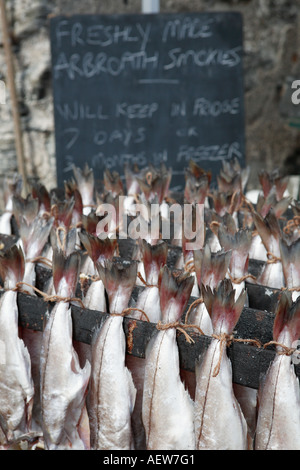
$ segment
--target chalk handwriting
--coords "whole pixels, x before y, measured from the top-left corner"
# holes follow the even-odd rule
[[[125,129],[115,129],[111,131],[100,130],[95,133],[93,141],[97,146],[101,146],[107,143],[111,144],[112,143],[118,142],[126,147],[127,147],[131,144],[138,144],[144,142],[145,138],[146,130],[143,126],[135,130]]]
[[[140,24],[139,22],[133,25],[127,25],[121,26],[118,24],[111,25],[97,24],[86,26],[77,21],[73,23],[67,20],[61,20],[57,25],[55,32],[57,42],[59,47],[68,42],[73,47],[86,46],[84,45],[107,47],[113,44],[130,43],[140,43],[141,50],[145,50],[151,31],[151,24],[147,23],[144,25]]]
[[[103,74],[107,74],[113,76],[119,76],[127,67],[131,70],[138,70],[155,69],[158,67],[159,57],[159,52],[157,51],[152,55],[148,55],[145,51],[131,52],[125,52],[119,57],[107,55],[104,51],[99,52],[100,53],[87,52],[82,55],[78,53],[74,53],[67,57],[66,53],[62,52],[59,55],[56,62],[53,66],[54,74],[54,79],[59,79],[62,72],[65,72],[68,78],[73,80],[77,77],[82,77],[89,78]]]
[[[187,162],[191,159],[195,161],[196,163],[204,160],[209,161],[215,161],[228,160],[234,157],[242,158],[242,154],[239,142],[234,142],[230,143],[225,143],[221,145],[202,145],[195,147],[194,146],[182,145],[179,148],[177,156],[177,162]]]
[[[212,18],[205,21],[199,18],[184,17],[182,20],[178,19],[168,21],[164,27],[162,33],[162,41],[167,42],[170,38],[174,38],[178,40],[183,40],[187,38],[194,39],[211,37],[213,33],[210,26],[214,21]]]
[[[225,114],[238,114],[240,111],[240,101],[238,97],[231,99],[219,100],[211,101],[203,97],[195,99],[192,114],[195,116],[212,116],[216,117]]]
[[[200,67],[216,65],[227,67],[235,67],[241,62],[241,58],[239,54],[242,52],[242,48],[240,46],[233,48],[224,50],[211,48],[206,49],[192,50],[193,49],[185,50],[179,47],[171,49],[168,54],[170,61],[163,66],[166,71],[174,68],[180,68],[186,66],[190,66],[194,65]]]

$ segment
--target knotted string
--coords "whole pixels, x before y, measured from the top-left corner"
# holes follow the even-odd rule
[[[228,274],[228,275],[231,281],[236,284],[240,284],[241,283],[247,279],[249,279],[249,278],[255,281],[256,282],[257,280],[255,276],[251,274],[247,274],[238,278],[234,278],[230,273],[229,271]]]
[[[139,273],[138,271],[137,276],[146,287],[158,287],[158,285],[146,283],[148,282],[145,280],[140,272]]]
[[[182,332],[184,335],[188,343],[195,343],[195,342],[191,337],[185,330],[185,329],[192,328],[196,328],[201,334],[205,334],[203,332],[198,325],[190,324],[183,324],[177,321],[176,322],[168,323],[164,323],[160,321],[156,324],[156,328],[159,330],[166,330],[170,328],[174,328]]]
[[[281,258],[268,251],[267,254],[267,258],[268,258],[266,262],[267,264],[271,264],[279,262],[281,262]]]
[[[55,295],[49,295],[30,284],[23,281],[19,281],[13,290],[19,292],[30,294],[29,292],[21,288],[20,290],[20,285],[26,285],[31,288],[36,292],[40,294],[46,302],[57,302],[61,301],[66,302],[77,302],[82,306],[80,307],[85,308],[85,306],[80,298],[76,297],[65,297],[54,294]]]

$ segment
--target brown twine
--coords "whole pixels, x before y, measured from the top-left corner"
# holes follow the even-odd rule
[[[140,272],[139,273],[138,271],[137,276],[146,287],[158,287],[157,285],[153,284],[148,284],[146,280],[145,280]]]
[[[145,177],[146,180],[148,185],[150,186],[152,182],[152,178],[153,178],[152,174],[149,170],[149,173],[148,171]]]
[[[29,293],[28,291],[21,289],[20,288],[21,285],[26,285],[41,295],[46,302],[57,302],[61,301],[66,302],[76,302],[80,303],[81,307],[85,309],[85,306],[80,298],[76,297],[64,297],[57,295],[49,295],[30,284],[23,281],[19,281],[21,282],[18,282],[13,290],[18,292]]]
[[[156,328],[159,330],[166,330],[172,328],[174,328],[178,330],[183,333],[188,343],[190,343],[190,344],[195,342],[191,337],[185,330],[186,329],[192,328],[196,328],[200,333],[204,335],[203,331],[197,326],[199,325],[189,324],[183,324],[177,321],[178,322],[168,323],[164,323],[160,321],[156,324]]]
[[[196,306],[204,302],[202,298],[200,298],[196,299],[196,300],[192,302],[187,311],[185,318],[185,324],[187,324],[187,320],[190,313],[193,309]],[[201,329],[202,334],[205,334],[202,331]]]
[[[279,262],[281,262],[281,258],[278,257],[272,253],[268,251],[266,254],[268,259],[266,260],[267,264],[271,264]]]
[[[295,352],[296,348],[292,348],[288,347],[281,343],[274,341],[270,341],[266,343],[263,346],[264,350],[267,346],[272,345],[273,345],[281,347],[284,350],[282,351],[278,351],[276,352],[280,355],[285,355],[290,356]]]
[[[295,228],[299,226],[300,226],[300,216],[297,215],[295,216],[287,222],[283,230],[286,234],[290,234],[293,230]]]
[[[229,271],[228,274],[228,275],[231,281],[236,284],[240,284],[241,283],[247,279],[254,279],[252,280],[257,281],[256,277],[255,276],[251,274],[247,274],[238,278],[234,278],[230,273]]]
[[[295,292],[293,291],[297,292],[300,292],[300,287],[293,287],[289,288],[287,287],[283,287],[282,286],[281,291],[286,291]]]
[[[220,226],[220,222],[216,221],[212,221],[211,223],[210,221],[209,227],[214,234],[217,235],[217,229],[215,227],[219,228],[218,227]]]
[[[62,226],[60,226],[56,228],[56,232],[57,238],[58,243],[62,251],[64,251],[65,250],[67,234],[67,230]],[[62,242],[61,242],[59,234],[62,230],[63,234],[63,238]]]
[[[184,271],[190,273],[191,273],[195,272],[194,261],[192,258],[191,260],[187,261],[184,266]]]
[[[215,377],[218,375],[220,368],[221,362],[225,348],[228,346],[230,346],[232,342],[236,342],[251,343],[255,344],[257,347],[261,347],[261,343],[258,340],[254,339],[248,339],[234,338],[234,336],[226,333],[222,333],[221,335],[212,334],[212,337],[220,341],[221,344],[220,349],[220,355],[217,363],[213,371],[213,377]]]
[[[42,263],[49,267],[50,268],[52,268],[52,262],[47,258],[43,256],[38,256],[36,257],[31,259],[27,259],[26,262],[38,263]]]
[[[110,315],[115,316],[125,316],[131,311],[138,311],[142,313],[146,318],[147,321],[150,322],[149,318],[145,312],[141,309],[132,307],[127,307],[129,308],[125,308],[122,312],[118,313],[116,312],[110,313]]]

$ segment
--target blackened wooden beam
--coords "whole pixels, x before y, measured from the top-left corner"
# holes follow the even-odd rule
[[[232,365],[234,383],[257,389],[262,376],[267,370],[276,353],[273,346],[267,349],[246,343],[233,342],[227,349]],[[273,339],[271,334],[274,317],[271,313],[248,308],[244,308],[234,333],[234,338],[251,339],[257,339],[262,345]],[[19,319],[20,326],[42,332],[47,311],[51,312],[54,303],[45,302],[43,298],[19,292],[18,297]],[[127,354],[145,359],[145,351],[150,338],[157,333],[156,325],[146,321],[136,320],[128,316],[123,319],[127,345]],[[91,344],[95,333],[109,314],[105,312],[100,312],[79,307],[75,305],[71,305],[73,328],[73,340]],[[189,329],[188,333],[194,342],[189,343],[182,332],[177,331],[177,338],[181,368],[189,371],[194,372],[196,362],[205,351],[211,342],[212,338],[200,334],[196,331]],[[300,365],[295,365],[296,374],[300,377]]]

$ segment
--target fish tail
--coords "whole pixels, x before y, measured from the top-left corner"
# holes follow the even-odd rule
[[[129,301],[131,297],[132,291],[135,285],[137,273],[137,262],[133,261],[125,265],[114,261],[106,261],[103,265],[100,263],[96,263],[96,267],[105,287],[109,302],[109,309],[110,313],[121,313],[124,309],[128,307]]]
[[[159,241],[157,244],[153,245],[149,243],[145,240],[141,238],[140,244],[141,256],[143,261],[145,272],[146,280],[148,284],[157,284],[160,271],[161,268],[165,265],[167,261],[168,247],[167,243],[163,241]]]
[[[67,297],[74,297],[77,285],[80,267],[80,257],[79,253],[75,251],[66,256],[62,250],[54,249],[53,252],[53,282],[56,294]]]
[[[211,318],[214,332],[223,332],[229,334],[232,332],[239,318],[244,306],[246,298],[246,292],[244,289],[235,301],[235,291],[230,280],[225,277],[214,290],[207,286],[202,286],[202,294],[205,305]]]
[[[100,262],[104,262],[111,259],[115,255],[117,248],[117,239],[112,237],[112,239],[108,237],[101,239],[94,235],[87,232],[86,230],[82,229],[79,235],[80,240],[82,243],[88,254],[94,263]]]
[[[210,285],[211,288],[215,288],[219,283],[225,276],[228,270],[231,257],[231,250],[226,251],[222,250],[217,252],[212,252],[208,244],[205,244],[204,248],[199,250],[194,250],[194,264],[198,285],[200,288],[201,284],[206,285]]]
[[[21,216],[19,218],[20,223],[19,230],[21,240],[24,248],[24,252],[27,259],[31,259],[36,257],[40,255],[45,245],[49,238],[50,234],[54,221],[53,217],[46,219],[37,215],[29,225],[26,220],[26,219]]]
[[[22,281],[24,276],[25,268],[25,260],[23,252],[21,248],[14,244],[0,256],[0,275],[4,284],[5,288],[14,288],[18,282]]]
[[[249,253],[252,242],[252,230],[248,228],[244,229],[240,229],[236,231],[233,235],[228,232],[226,228],[221,225],[218,232],[219,241],[222,248],[227,251],[231,250],[232,252],[229,268],[232,275],[236,277],[242,276],[246,273],[248,269],[249,257]]]
[[[38,198],[35,198],[30,194],[25,198],[18,194],[14,194],[12,198],[12,205],[13,207],[12,212],[18,226],[19,228],[21,221],[25,220],[29,226],[37,216],[39,209],[39,202]]]
[[[288,329],[291,344],[295,341],[299,339],[300,335],[300,297],[295,301],[297,302],[292,302],[292,295],[290,291],[283,291],[280,296],[278,300],[275,314],[275,318],[273,326],[273,337],[274,341],[280,342],[281,333],[282,333],[284,329]],[[286,346],[290,346],[288,343]]]
[[[44,211],[45,212],[50,213],[51,207],[51,200],[50,195],[46,188],[43,184],[36,182],[34,182],[30,185],[32,186],[31,191],[31,193],[34,199],[38,199],[39,203],[40,211]]]
[[[182,315],[189,299],[191,294],[194,282],[194,277],[189,275],[188,273],[184,273],[177,276],[165,265],[161,270],[159,279],[160,301],[163,322],[165,323],[178,321]]]
[[[300,283],[300,237],[289,245],[286,240],[283,238],[279,240],[280,254],[285,282],[286,286],[289,288],[299,287]]]
[[[270,251],[271,248],[272,238],[273,237],[278,240],[281,238],[281,231],[279,223],[272,207],[264,218],[257,212],[253,209],[253,221],[256,228],[267,251]]]
[[[112,193],[115,195],[120,195],[124,194],[124,190],[122,181],[119,173],[115,171],[111,172],[110,171],[109,169],[105,169],[103,173],[104,187],[107,191]]]
[[[83,194],[87,189],[89,192],[90,196],[93,196],[94,188],[94,173],[92,168],[89,168],[88,164],[86,163],[83,169],[79,168],[74,165],[72,167],[73,173],[78,186],[80,192],[84,200]]]

